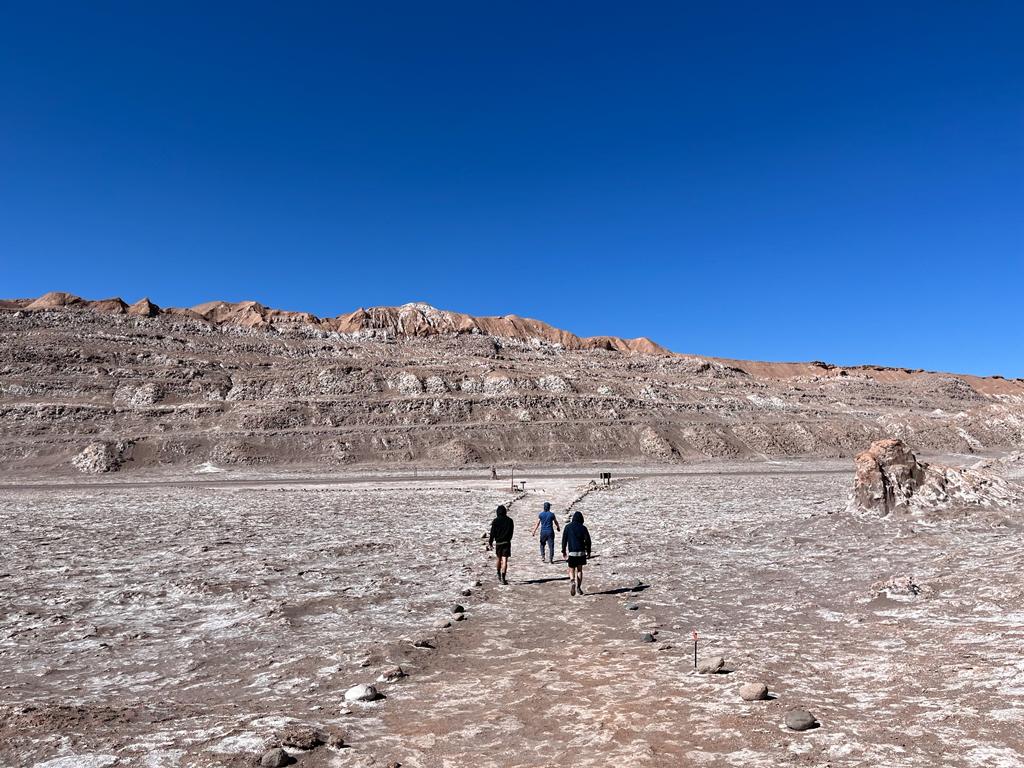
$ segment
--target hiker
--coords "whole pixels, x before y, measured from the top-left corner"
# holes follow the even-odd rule
[[[583,514],[577,511],[572,515],[571,522],[563,528],[561,549],[563,557],[567,559],[571,584],[570,591],[571,596],[584,594],[582,585],[583,575],[583,568],[591,553],[591,539],[588,530],[584,524]]]
[[[538,518],[531,535],[536,536],[539,528],[540,532],[540,553],[542,562],[554,562],[555,530],[561,530],[555,514],[551,510],[551,502],[544,502],[543,511],[538,514]],[[545,546],[548,551],[548,557],[545,561]]]
[[[498,505],[496,512],[496,516],[491,524],[487,550],[494,549],[497,560],[497,573],[499,584],[508,585],[506,577],[507,573],[508,561],[511,555],[511,542],[514,530],[514,522],[508,515],[507,508],[503,505]]]

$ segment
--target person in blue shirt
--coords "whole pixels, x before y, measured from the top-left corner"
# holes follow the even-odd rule
[[[537,522],[531,534],[535,536],[540,529],[540,552],[542,562],[554,562],[555,531],[560,529],[556,516],[551,510],[551,503],[545,502],[543,506],[543,511],[539,513]],[[548,553],[547,561],[545,559],[545,547],[547,547]]]

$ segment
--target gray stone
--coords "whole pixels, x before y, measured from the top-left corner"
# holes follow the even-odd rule
[[[452,614],[462,614],[465,610],[463,606],[459,604],[455,604],[451,606],[450,610]]]
[[[261,768],[282,768],[291,764],[293,760],[283,748],[274,748],[265,753],[261,758],[260,763]]]
[[[642,642],[651,643],[655,642],[655,636],[651,633],[645,633],[642,637]]]
[[[628,603],[625,605],[625,609],[631,611],[635,611],[639,610],[639,605],[635,603]]]
[[[461,596],[466,597],[468,597],[472,595],[472,590],[468,588],[461,590]]]
[[[431,640],[422,638],[414,641],[413,643],[414,647],[424,649],[432,649],[435,647]]]
[[[742,699],[746,701],[753,701],[766,700],[768,697],[768,688],[765,684],[757,682],[743,684],[739,689],[739,693]]]
[[[453,616],[455,622],[463,621],[467,619],[467,614],[463,613],[458,613]]]
[[[702,659],[699,662],[697,668],[698,673],[703,674],[714,674],[720,672],[726,663],[723,658],[719,656]]]
[[[787,712],[785,716],[785,724],[787,728],[796,731],[805,731],[819,726],[819,724],[813,714],[805,710],[799,709],[794,709]]]
[[[446,629],[452,626],[452,624],[450,620],[443,618],[438,620],[434,623],[434,627],[438,629]]]
[[[375,686],[363,684],[358,684],[348,689],[345,693],[344,697],[346,702],[367,702],[374,701],[381,697]]]

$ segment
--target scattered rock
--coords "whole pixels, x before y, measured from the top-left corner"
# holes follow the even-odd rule
[[[374,686],[363,684],[358,684],[346,690],[344,697],[346,702],[367,702],[374,701],[382,697]]]
[[[467,614],[463,613],[459,613],[454,615],[454,621],[458,622],[463,621],[467,619]]]
[[[723,669],[725,662],[723,657],[718,656],[716,657],[711,657],[700,660],[697,666],[697,672],[701,674],[714,674],[719,672]]]
[[[344,734],[338,731],[332,731],[326,731],[327,736],[327,740],[326,742],[328,746],[336,748],[342,748],[346,746],[346,743],[344,738]]]
[[[285,729],[281,735],[280,742],[283,746],[303,750],[311,750],[321,745],[328,743],[329,737],[325,731],[315,727],[303,725],[292,725]]]
[[[639,610],[639,605],[635,603],[628,603],[625,605],[625,609],[631,611],[635,611]]]
[[[818,727],[819,724],[814,716],[808,711],[801,709],[794,709],[787,712],[785,716],[785,724],[787,728],[796,731],[804,731]]]
[[[874,583],[871,588],[871,595],[877,596],[884,594],[890,597],[902,598],[929,597],[933,595],[934,591],[931,586],[918,584],[912,576],[895,576],[887,580]]]
[[[645,633],[642,637],[642,642],[651,643],[655,642],[655,636],[651,633]]]
[[[434,623],[434,627],[438,629],[446,629],[451,627],[453,623],[449,620],[444,618],[440,618]],[[422,645],[417,647],[423,647]]]
[[[755,701],[766,700],[768,697],[768,689],[767,685],[758,682],[743,684],[739,689],[739,694],[744,701]]]
[[[453,614],[460,614],[464,613],[465,609],[462,605],[458,604],[451,605],[450,612]]]
[[[293,760],[285,750],[281,748],[274,748],[265,753],[261,758],[260,763],[261,768],[282,768],[291,764]]]
[[[408,676],[401,666],[395,666],[384,670],[378,677],[376,681],[380,682],[393,683],[403,678]]]
[[[435,647],[431,640],[422,638],[414,641],[413,644],[414,647],[424,649],[432,649]]]
[[[472,590],[468,588],[461,590],[461,596],[466,597],[468,597],[472,595]]]

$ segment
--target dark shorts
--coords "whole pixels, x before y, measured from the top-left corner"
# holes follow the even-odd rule
[[[495,543],[494,547],[495,551],[496,557],[502,558],[502,557],[506,558],[511,556],[511,542],[506,543]]]
[[[577,557],[569,556],[567,559],[567,563],[569,568],[580,568],[584,566],[588,559],[584,556]]]

